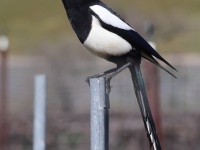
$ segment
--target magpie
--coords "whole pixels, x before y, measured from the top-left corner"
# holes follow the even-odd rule
[[[143,37],[139,34],[121,17],[109,7],[105,4],[99,0],[62,0],[64,6],[69,20],[73,29],[81,43],[93,54],[105,59],[116,64],[117,66],[116,68],[109,70],[97,76],[110,75],[110,79],[111,78],[124,69],[128,67],[131,73],[133,74],[132,66],[135,60],[139,60],[140,61],[142,57],[164,70],[170,74],[175,77],[172,73],[162,66],[157,60],[157,59],[163,62],[168,65],[171,69],[178,71],[168,62],[152,47],[148,43]],[[146,130],[149,128],[149,124],[151,124],[151,130],[147,132],[151,144],[154,145],[155,143],[155,138],[157,138],[156,131],[152,131],[155,129],[152,117],[149,118],[148,123],[147,120],[148,115],[143,115],[143,120],[145,123]],[[156,149],[161,149],[158,141]],[[153,139],[152,136],[156,136]],[[141,105],[143,104],[139,103]],[[146,113],[149,114],[149,112]]]

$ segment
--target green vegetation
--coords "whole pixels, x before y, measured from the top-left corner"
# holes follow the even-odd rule
[[[133,22],[138,22],[133,18],[142,18],[141,23],[145,23],[146,20],[153,20],[158,28],[156,35],[156,39],[159,43],[158,48],[167,52],[172,51],[189,52],[193,51],[198,52],[200,47],[200,21],[199,17],[200,13],[200,0],[194,0],[187,1],[177,0],[150,0],[152,1],[144,0],[103,0],[117,10],[119,10],[126,15],[129,20],[133,20]],[[71,35],[72,31],[66,18],[65,12],[61,2],[61,0],[28,0],[30,1],[22,0],[0,0],[0,30],[7,30],[11,40],[11,46],[12,52],[16,54],[18,53],[31,52],[43,43],[47,42],[56,43],[65,36]],[[138,29],[136,30],[142,31],[143,29]],[[143,27],[143,24],[139,25]]]

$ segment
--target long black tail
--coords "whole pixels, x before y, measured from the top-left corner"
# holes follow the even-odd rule
[[[173,74],[160,64],[159,64],[153,56],[149,56],[144,54],[145,53],[141,53],[142,57],[143,57],[147,60],[154,64],[155,65],[159,67],[171,75],[175,78],[178,78]],[[169,66],[176,71],[178,72],[173,66]],[[161,56],[161,58],[162,58],[162,57]],[[164,62],[165,62],[165,61],[164,60]],[[166,62],[167,62],[167,61],[166,60]],[[169,63],[168,62],[168,64],[169,64]],[[173,67],[174,68],[172,68],[172,67]]]
[[[154,150],[162,150],[156,131],[156,129],[151,112],[145,88],[144,83],[141,72],[140,67],[140,62],[129,67],[130,72],[132,77],[132,79],[134,86],[135,91],[138,102],[142,116],[144,124],[147,134],[148,139],[151,147],[153,146]]]

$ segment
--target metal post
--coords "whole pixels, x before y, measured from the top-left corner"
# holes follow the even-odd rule
[[[109,148],[109,106],[110,108],[109,100],[109,96],[106,91],[106,79],[102,77],[98,78],[91,78],[89,81],[90,85],[91,99],[91,123],[91,150],[108,150]]]
[[[0,133],[1,131],[0,140],[0,149],[5,150],[7,149],[7,143],[8,129],[8,125],[7,110],[7,106],[8,108],[7,103],[7,52],[2,52],[1,55],[1,83],[0,81],[1,85],[1,95],[0,99],[1,101],[0,107],[1,105],[0,112],[1,121],[0,126],[1,124]]]
[[[3,150],[7,150],[8,148],[7,142],[8,130],[8,121],[7,98],[7,59],[8,53],[9,41],[7,36],[3,35],[1,35],[0,38],[0,46],[1,56],[0,61],[1,59],[0,78],[0,113],[0,149]]]
[[[45,133],[46,111],[46,76],[44,75],[37,75],[35,78],[35,90],[34,115],[34,129],[33,146],[33,150],[45,150]]]

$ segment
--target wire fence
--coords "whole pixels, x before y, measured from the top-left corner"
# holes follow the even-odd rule
[[[48,57],[34,57],[30,58],[20,57],[16,57],[10,58],[8,95],[11,127],[9,135],[10,149],[32,149],[33,100],[34,94],[34,78],[35,74],[45,73],[47,77],[47,150],[56,149],[60,150],[65,149],[89,149],[89,118],[90,102],[89,87],[85,81],[85,77],[112,67],[106,63],[100,64],[94,61],[92,63],[84,62],[79,64],[68,62],[60,56],[48,55]],[[179,70],[178,79],[173,78],[164,71],[160,70],[160,93],[162,113],[162,117],[164,129],[165,149],[190,149],[188,143],[193,143],[195,149],[200,148],[200,144],[196,142],[200,134],[193,132],[193,130],[199,130],[199,125],[190,124],[195,121],[199,122],[200,92],[200,79],[199,81],[200,66],[174,66]],[[128,70],[125,70],[111,81],[112,90],[110,96],[111,109],[110,107],[111,119],[110,126],[112,127],[110,132],[110,145],[111,149],[132,149],[132,145],[137,149],[148,149],[148,143],[144,144],[146,138],[136,98],[134,92],[130,74]],[[169,144],[170,142],[175,144]],[[179,141],[173,139],[178,139]]]
[[[84,68],[76,68],[71,70],[66,67],[49,65],[40,62],[37,58],[33,58],[33,61],[37,61],[39,65],[32,64],[32,62],[25,60],[24,64],[15,65],[14,67],[11,66],[9,70],[9,96],[11,108],[13,103],[18,103],[22,102],[29,103],[32,101],[33,93],[33,79],[34,75],[39,73],[43,73],[47,74],[48,80],[48,101],[54,103],[61,103],[66,110],[70,111],[77,110],[74,112],[83,112],[88,110],[89,104],[89,97],[87,85],[85,81],[86,76],[92,75],[86,72]],[[169,112],[174,111],[185,111],[198,112],[200,104],[200,82],[199,78],[200,70],[200,66],[175,66],[179,71],[178,75],[178,79],[173,78],[164,71],[160,70],[160,93],[163,111]],[[134,109],[137,107],[129,72],[126,70],[119,75],[111,82],[112,87],[112,91],[111,95],[112,99],[111,107],[115,110],[124,109],[124,111],[128,111],[129,108]],[[93,68],[91,69],[88,67],[90,70],[94,69],[94,72],[99,73],[99,70],[104,70],[98,66],[96,67],[100,69]],[[129,102],[132,102],[131,107]]]

